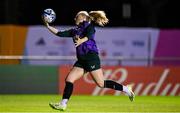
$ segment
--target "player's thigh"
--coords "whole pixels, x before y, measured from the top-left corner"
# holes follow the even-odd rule
[[[102,69],[101,68],[90,72],[93,79],[94,81],[95,79],[96,84],[100,87],[104,87],[104,78]]]
[[[73,83],[77,80],[82,77],[84,73],[84,69],[79,67],[73,67],[69,73],[66,78],[66,81]]]

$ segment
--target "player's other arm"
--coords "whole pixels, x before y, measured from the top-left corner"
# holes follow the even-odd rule
[[[75,47],[77,47],[88,40],[88,37],[85,37],[81,38],[78,36],[76,36],[75,45]]]
[[[85,37],[81,38],[78,36],[76,36],[75,45],[75,47],[79,47],[78,46],[92,38],[92,36],[95,32],[95,30],[93,26],[89,26],[87,29],[87,33]]]

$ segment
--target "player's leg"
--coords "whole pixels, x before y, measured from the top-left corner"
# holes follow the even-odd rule
[[[129,97],[129,98],[132,102],[134,99],[134,94],[130,86],[125,86],[118,83],[112,80],[104,80],[103,73],[102,69],[101,68],[90,72],[91,74],[91,75],[95,81],[98,86],[102,88],[110,88],[116,90],[125,92]]]
[[[82,77],[84,73],[84,69],[79,67],[73,67],[73,68],[70,72],[66,78],[65,82],[66,80],[66,85],[64,89],[63,96],[63,100],[66,99],[70,100],[69,99],[73,91],[73,84],[74,82]]]
[[[55,109],[60,110],[65,110],[67,106],[67,104],[72,94],[73,90],[73,83],[77,80],[82,77],[84,73],[84,69],[79,67],[73,67],[69,74],[67,75],[66,80],[66,84],[64,90],[62,99],[60,103],[50,103],[50,106]]]

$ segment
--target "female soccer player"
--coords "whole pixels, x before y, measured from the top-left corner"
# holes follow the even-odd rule
[[[57,103],[50,103],[49,105],[54,109],[59,110],[63,110],[63,111],[67,108],[67,104],[73,91],[73,83],[84,75],[84,73],[89,72],[97,85],[102,88],[110,88],[115,90],[122,91],[128,95],[131,102],[132,101],[133,101],[135,96],[130,86],[125,86],[111,80],[104,80],[103,73],[102,68],[101,70],[100,60],[98,55],[98,51],[95,40],[95,25],[103,26],[107,24],[108,20],[104,11],[91,11],[89,14],[85,11],[82,11],[78,12],[75,18],[76,27],[75,28],[63,31],[59,31],[59,30],[51,26],[47,23],[45,22],[46,27],[53,33],[58,36],[61,37],[72,37],[73,40],[76,48],[77,55],[77,59],[78,59],[75,63],[73,67],[67,76],[65,81],[66,83],[64,90],[63,95],[61,102]]]

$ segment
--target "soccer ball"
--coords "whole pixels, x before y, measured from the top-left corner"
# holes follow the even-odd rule
[[[53,9],[47,8],[49,9],[45,9],[42,16],[43,16],[44,21],[48,23],[53,23],[54,22],[56,18],[56,14]]]

